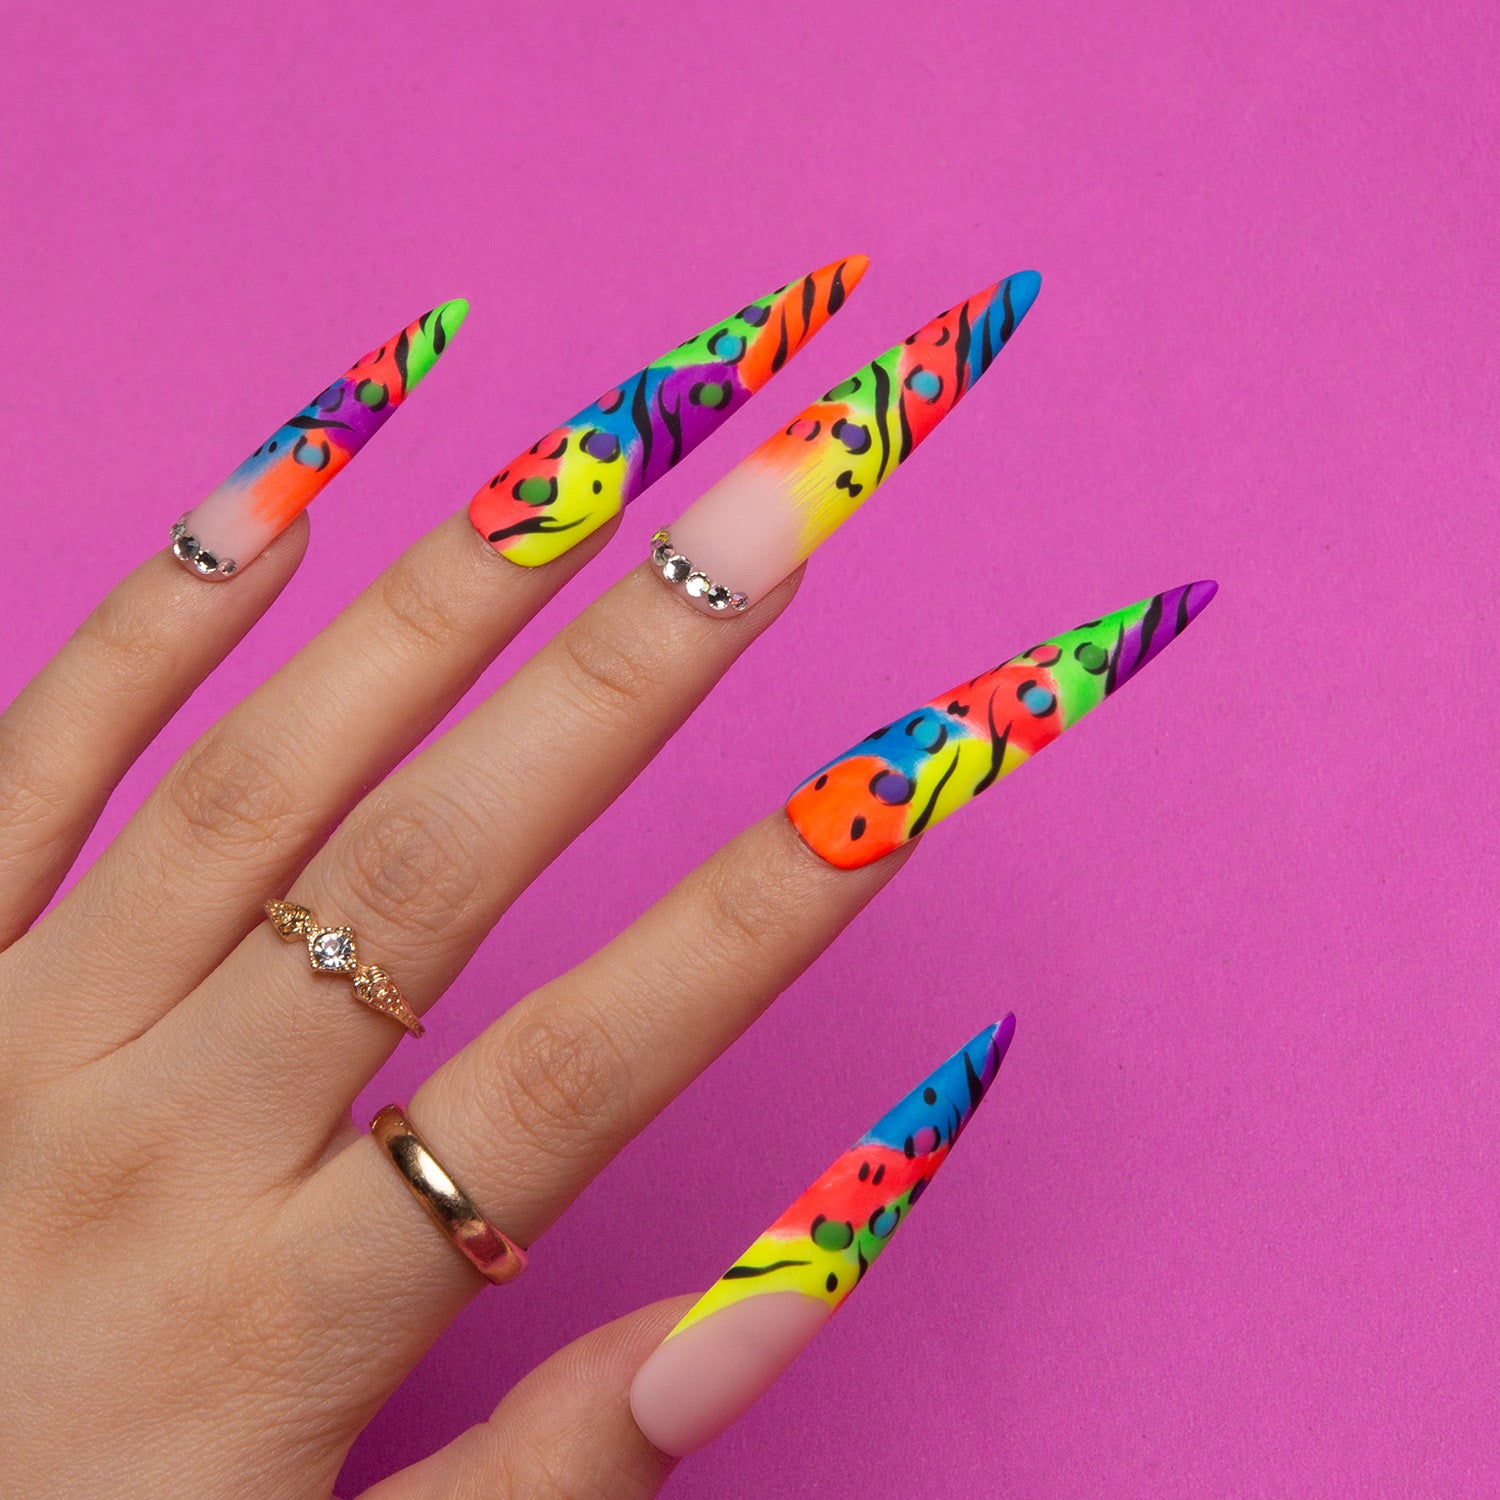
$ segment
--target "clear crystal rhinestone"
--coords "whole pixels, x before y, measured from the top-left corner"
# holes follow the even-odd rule
[[[710,608],[716,611],[722,611],[729,606],[731,598],[730,590],[722,585],[713,585],[705,595],[705,599]]]
[[[195,538],[184,532],[174,539],[172,550],[175,556],[185,562],[191,562],[196,556],[199,550],[199,545]]]
[[[674,553],[662,567],[663,574],[669,582],[676,583],[683,582],[693,570],[690,562],[687,558]]]
[[[697,598],[703,597],[712,588],[712,582],[708,575],[699,571],[695,571],[689,574],[684,584],[685,591],[691,596]]]
[[[218,570],[218,558],[210,552],[199,550],[193,560],[193,566],[201,574],[210,575]]]
[[[730,604],[737,611],[742,611],[748,607],[749,601],[748,596],[740,592],[735,592],[730,595]]]
[[[660,541],[653,547],[651,555],[653,562],[659,567],[663,567],[674,553],[669,541]]]
[[[349,933],[341,931],[324,931],[312,940],[310,947],[313,966],[322,971],[341,972],[353,967],[355,960],[355,945]]]
[[[219,572],[226,576],[232,575],[237,569],[238,565],[233,559],[223,559],[219,565]]]

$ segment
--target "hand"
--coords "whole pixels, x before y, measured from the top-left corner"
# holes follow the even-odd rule
[[[967,300],[833,389],[696,501],[639,566],[583,611],[469,716],[393,772],[534,612],[609,540],[618,511],[775,372],[839,305],[863,266],[847,260],[761,299],[630,378],[502,469],[468,508],[426,535],[296,656],[187,750],[104,854],[44,917],[102,806],[136,756],[281,591],[307,545],[302,509],[407,397],[463,320],[461,303],[428,314],[331,385],[174,529],[174,545],[118,585],[0,718],[0,1130],[7,1145],[8,1217],[0,1245],[0,1492],[28,1496],[328,1496],[353,1437],[468,1299],[507,1269],[629,1139],[741,1033],[892,877],[923,832],[1032,756],[1154,657],[1212,598],[1213,585],[1185,585],[1051,639],[900,718],[830,763],[585,962],[524,998],[421,1085],[409,1117],[491,1233],[487,1253],[436,1226],[404,1182],[400,1154],[349,1122],[352,1101],[529,882],[621,791],[793,595],[803,559],[903,460],[989,365],[1036,294],[1025,274]],[[995,1075],[1012,1026],[985,1029],[871,1128],[702,1298],[643,1309],[571,1344],[512,1389],[488,1423],[368,1493],[379,1500],[455,1495],[641,1497],[762,1393],[856,1285],[933,1176]]]
[[[183,701],[272,603],[303,557],[308,527],[299,512],[431,367],[464,315],[460,303],[430,313],[319,396],[176,529],[176,557],[157,555],[121,582],[0,718],[0,1106],[9,1180],[0,1259],[0,1377],[10,1395],[0,1424],[0,1491],[23,1496],[328,1495],[353,1436],[485,1280],[424,1214],[375,1140],[349,1123],[350,1105],[403,1033],[279,940],[262,907],[281,895],[356,935],[362,962],[379,961],[418,1015],[435,1003],[512,900],[623,789],[793,595],[800,560],[899,462],[985,369],[1035,294],[1020,278],[973,298],[883,357],[882,371],[932,350],[927,385],[913,376],[902,451],[878,458],[870,366],[767,444],[756,460],[814,462],[817,529],[788,533],[783,492],[737,469],[684,516],[676,545],[720,570],[732,591],[678,563],[671,539],[579,615],[464,720],[393,772],[516,632],[609,539],[617,511],[781,366],[841,302],[863,265],[847,260],[763,299],[627,381],[497,475],[462,513],[418,541],[316,638],[189,749],[100,858],[41,920],[113,787]],[[612,1156],[737,1036],[897,871],[904,854],[851,870],[818,857],[780,810],[734,840],[600,952],[521,1001],[427,1079],[409,1115],[470,1197],[519,1245],[533,1242]],[[630,1379],[686,1304],[649,1307],[566,1348],[508,1394],[490,1422],[372,1492],[383,1500],[426,1495],[651,1495],[671,1465],[630,1418]]]

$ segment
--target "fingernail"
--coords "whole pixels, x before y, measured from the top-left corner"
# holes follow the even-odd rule
[[[1012,276],[949,310],[828,392],[699,497],[674,523],[654,535],[651,558],[669,583],[682,587],[702,608],[721,614],[745,610],[804,562],[913,451],[989,367],[1035,299],[1042,278],[1028,270]]]
[[[1186,629],[1215,595],[1217,583],[1201,581],[1175,588],[1054,638],[967,682],[873,733],[804,782],[787,801],[787,813],[808,847],[832,864],[847,869],[870,864],[940,821],[1031,757],[1129,679]]]
[[[681,1458],[713,1440],[755,1403],[786,1370],[858,1284],[927,1187],[993,1080],[1015,1032],[1013,1015],[985,1029],[900,1102],[838,1160],[749,1248],[677,1325],[639,1371],[631,1388],[631,1408],[640,1431],[663,1453]]]
[[[469,303],[459,298],[433,309],[363,358],[282,426],[194,509],[181,517],[171,530],[171,552],[188,570],[207,578],[226,579],[246,567],[321,491],[390,417],[436,362],[467,316]]]
[[[867,268],[867,257],[851,256],[830,264],[744,307],[630,376],[505,466],[475,496],[468,511],[475,528],[495,549],[516,563],[534,567],[554,560],[597,530],[688,454],[781,369],[840,308]]]

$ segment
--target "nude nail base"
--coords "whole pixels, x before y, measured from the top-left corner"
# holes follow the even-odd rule
[[[994,1080],[1014,1032],[1013,1016],[978,1034],[884,1116],[845,1153],[701,1297],[638,1371],[630,1393],[632,1413],[643,1435],[669,1457],[683,1457],[706,1445],[748,1410],[790,1366],[854,1290],[927,1188]]]

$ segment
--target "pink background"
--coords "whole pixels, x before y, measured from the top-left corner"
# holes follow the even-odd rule
[[[112,830],[186,740],[293,650],[409,539],[461,504],[495,466],[624,373],[753,295],[841,253],[867,251],[875,265],[843,315],[774,385],[630,514],[620,539],[490,673],[489,684],[639,555],[652,528],[803,402],[940,309],[1005,272],[1035,265],[1046,278],[1036,309],[971,402],[820,556],[797,603],[632,789],[511,913],[369,1100],[396,1096],[526,989],[581,956],[857,733],[1046,634],[1190,577],[1217,576],[1222,594],[1183,641],[1046,759],[943,828],[832,953],[636,1144],[543,1242],[525,1281],[476,1303],[357,1444],[344,1480],[351,1492],[482,1418],[516,1376],[571,1336],[649,1299],[700,1287],[927,1065],[1008,1007],[1020,1028],[998,1089],[926,1207],[846,1312],[768,1401],[672,1482],[679,1497],[1495,1493],[1498,1488],[1496,746],[1496,18],[1491,5],[1093,3],[607,6],[340,8],[332,26],[304,6],[77,5],[13,15],[2,81],[0,296],[8,329],[0,687],[11,692],[170,521],[355,355],[440,298],[468,295],[475,312],[431,383],[315,512],[313,552],[281,603],[145,759],[106,820]]]

